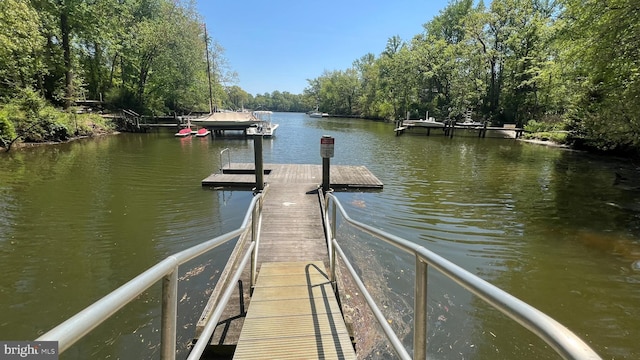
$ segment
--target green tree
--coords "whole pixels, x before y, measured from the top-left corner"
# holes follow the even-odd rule
[[[0,99],[10,97],[22,88],[36,88],[41,77],[47,72],[42,60],[42,54],[44,50],[45,40],[40,31],[40,16],[28,2],[23,0],[2,0],[0,6]]]
[[[569,49],[564,59],[572,69],[570,73],[571,79],[580,86],[579,96],[572,105],[570,111],[570,118],[573,122],[573,128],[592,146],[606,150],[638,151],[640,147],[640,105],[637,100],[640,93],[640,11],[636,1],[628,0],[594,1],[583,1],[567,0],[565,17],[572,20],[566,24],[564,46]]]
[[[380,79],[379,85],[381,94],[386,104],[390,105],[393,110],[392,114],[384,114],[385,117],[402,118],[406,117],[406,112],[410,110],[413,104],[417,101],[416,86],[417,73],[416,59],[409,47],[396,36],[389,39],[385,50],[379,59]]]
[[[359,83],[358,75],[355,69],[351,68],[344,71],[334,70],[336,71],[326,71],[316,81],[312,81],[317,87],[317,96],[319,109],[324,112],[328,112],[333,114],[346,115],[352,115],[355,107],[358,95]]]
[[[232,86],[227,89],[227,94],[229,102],[233,109],[239,109],[243,108],[248,105],[249,94],[243,90],[238,86]]]
[[[471,0],[463,0],[452,3],[430,22],[424,25],[425,33],[414,38],[412,42],[412,49],[416,53],[418,70],[419,112],[424,113],[429,112],[434,116],[441,118],[455,117],[464,113],[468,108],[477,104],[482,93],[483,78],[482,71],[479,67],[479,62],[469,39],[469,32],[467,28],[467,22],[473,10]]]
[[[358,114],[367,117],[380,117],[380,102],[378,98],[379,76],[379,67],[376,58],[372,53],[368,53],[354,62],[353,67],[357,72],[359,79],[359,95],[356,101]]]

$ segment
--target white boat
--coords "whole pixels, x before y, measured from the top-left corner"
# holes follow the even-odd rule
[[[438,128],[442,128],[446,125],[442,122],[439,122],[435,120],[436,119],[432,117],[425,120],[422,119],[418,120],[413,120],[405,121],[406,124],[418,127]]]
[[[246,129],[246,135],[249,136],[261,135],[265,137],[270,137],[274,135],[276,130],[279,126],[279,124],[272,124],[271,119],[272,111],[256,111],[252,114],[261,121]]]
[[[461,123],[456,123],[457,126],[470,127],[475,127],[482,126],[485,125],[481,122],[477,122],[472,120],[471,117],[471,112],[469,109],[465,114],[465,120]]]
[[[474,127],[483,126],[484,124],[480,122],[476,122],[472,120],[465,120],[465,121],[461,123],[457,123],[455,124],[459,126],[470,127]]]
[[[319,111],[318,106],[316,106],[316,108],[314,111],[306,113],[309,115],[309,116],[315,118],[328,117],[329,115],[328,113],[324,113]]]

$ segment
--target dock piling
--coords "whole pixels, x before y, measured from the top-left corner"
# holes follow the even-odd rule
[[[330,185],[330,158],[334,156],[334,143],[335,139],[328,135],[323,135],[321,139],[321,156],[323,160],[322,173],[322,189],[325,193],[329,191]]]
[[[488,124],[488,123],[486,120],[483,125],[482,129],[480,129],[478,136],[485,139],[487,130]]]
[[[263,137],[260,133],[259,135],[254,136],[254,152],[255,170],[256,188],[256,192],[261,192],[264,188],[264,175],[263,152]]]

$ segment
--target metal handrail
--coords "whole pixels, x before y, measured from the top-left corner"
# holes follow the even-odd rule
[[[340,257],[353,278],[394,349],[403,360],[411,358],[350,263],[335,237],[336,231],[336,218],[338,209],[345,222],[416,257],[416,267],[414,315],[414,359],[425,359],[427,343],[427,273],[429,265],[532,332],[548,344],[565,359],[602,359],[576,335],[559,323],[545,314],[493,285],[419,245],[351,219],[335,195],[320,193],[324,222],[331,225],[325,227],[329,258],[331,282],[335,282],[336,256]],[[207,339],[211,336],[234,289],[234,285],[245,267],[251,261],[251,286],[254,282],[262,214],[263,193],[257,193],[251,202],[240,227],[232,231],[168,257],[43,335],[36,341],[58,341],[59,352],[63,352],[95,328],[156,283],[162,279],[161,359],[176,359],[177,304],[178,274],[179,266],[251,230],[251,241],[246,252],[227,285],[219,302],[215,305],[213,313],[206,323],[200,339]],[[207,345],[207,341],[198,341],[191,350],[188,360],[199,358]]]
[[[242,223],[239,228],[168,257],[83,310],[36,339],[36,341],[58,341],[58,352],[62,353],[100,324],[105,321],[122,308],[162,279],[162,310],[161,359],[175,359],[176,349],[178,270],[180,265],[200,256],[258,226],[261,222],[262,202],[262,192],[253,197]],[[239,275],[256,248],[259,241],[259,232],[252,231],[251,243],[234,277]],[[234,288],[235,282],[230,281],[220,302],[219,308],[223,308]],[[194,356],[197,347],[200,356],[206,345],[206,341],[197,342],[191,353],[190,359]],[[206,327],[211,327],[210,323],[216,324],[221,313],[214,313],[214,317],[207,323]],[[255,274],[251,273],[251,278],[255,279]],[[251,219],[251,227],[248,226]]]
[[[220,151],[220,171],[222,174],[224,166],[223,159],[223,155],[226,151],[229,166],[231,166],[230,156],[230,152],[229,148],[226,148]]]
[[[345,264],[390,342],[401,358],[410,358],[397,336],[390,327],[348,260],[335,237],[336,231],[336,214],[338,209],[344,221],[356,228],[416,257],[416,269],[414,311],[414,351],[413,355],[415,359],[425,359],[427,344],[427,271],[429,265],[510,318],[529,330],[545,342],[565,359],[600,359],[602,358],[575,334],[552,318],[524,302],[473,274],[421,246],[402,238],[390,234],[350,218],[337,198],[332,193],[326,193],[324,221],[332,226],[327,226],[327,243],[329,247],[330,279],[335,280],[336,263],[335,258],[336,252]]]

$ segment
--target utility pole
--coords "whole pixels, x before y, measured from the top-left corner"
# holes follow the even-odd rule
[[[209,55],[208,40],[206,24],[203,24],[204,28],[205,42],[206,51],[207,65],[208,85],[209,91],[209,104],[210,114],[213,113],[213,97],[212,93],[211,76],[210,64]]]

